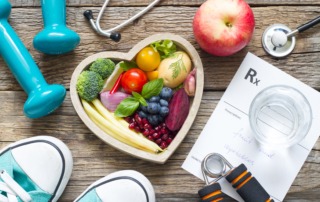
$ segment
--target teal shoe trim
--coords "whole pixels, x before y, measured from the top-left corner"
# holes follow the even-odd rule
[[[52,196],[52,195],[43,190],[34,183],[27,175],[17,163],[14,159],[10,150],[8,150],[0,156],[0,170],[5,170],[25,191],[29,193],[29,194],[33,200],[33,201],[37,201],[42,202],[49,201]],[[22,201],[19,197],[18,199],[19,202]],[[4,193],[0,193],[4,195],[6,194]],[[0,181],[2,181],[1,178]]]
[[[92,190],[86,193],[86,195],[81,198],[78,202],[102,202],[102,201],[97,194],[95,190],[96,189],[92,189]]]

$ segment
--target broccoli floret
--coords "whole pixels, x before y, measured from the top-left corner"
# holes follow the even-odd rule
[[[111,75],[115,68],[115,64],[112,60],[108,59],[106,59],[98,58],[97,60],[92,63],[89,69],[91,71],[93,71],[99,74],[102,78],[102,79],[106,79],[107,78]]]
[[[76,88],[78,93],[81,98],[89,102],[90,102],[96,98],[103,87],[104,81],[98,73],[91,71],[83,71],[79,76],[77,81]]]

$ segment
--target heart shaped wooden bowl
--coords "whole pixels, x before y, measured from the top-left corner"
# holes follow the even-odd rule
[[[204,81],[203,66],[200,57],[195,49],[188,41],[181,37],[173,34],[166,33],[164,34],[159,34],[153,35],[143,40],[136,45],[127,53],[107,51],[95,54],[83,60],[76,68],[72,76],[70,84],[70,91],[72,103],[77,113],[87,127],[97,136],[102,140],[113,147],[135,157],[145,160],[157,163],[164,164],[177,148],[187,134],[195,118],[199,108],[203,92]],[[166,39],[170,39],[176,44],[178,48],[189,54],[193,64],[193,68],[197,68],[196,73],[196,92],[194,98],[190,98],[190,109],[188,117],[174,139],[166,150],[158,154],[153,154],[137,149],[119,141],[110,136],[98,127],[88,116],[84,110],[76,90],[76,84],[78,77],[82,71],[86,70],[92,62],[99,58],[108,58],[115,61],[129,61],[133,60],[139,51],[153,42]]]

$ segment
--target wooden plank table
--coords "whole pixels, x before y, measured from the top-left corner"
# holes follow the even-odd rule
[[[71,103],[69,93],[61,107],[51,115],[37,120],[30,120],[23,115],[22,108],[27,97],[8,69],[4,61],[0,58],[0,98],[1,102],[0,111],[0,148],[12,142],[25,138],[41,135],[48,135],[56,137],[62,140],[69,146],[74,158],[74,167],[72,175],[67,187],[60,201],[72,201],[89,185],[94,181],[112,172],[125,169],[134,169],[146,175],[152,183],[156,192],[157,201],[198,201],[197,190],[203,187],[204,183],[181,168],[182,164],[226,88],[247,52],[251,52],[305,83],[318,90],[320,89],[320,35],[319,26],[309,30],[299,36],[295,50],[289,57],[279,60],[272,58],[265,53],[261,46],[261,36],[266,27],[275,23],[282,23],[292,28],[296,27],[319,15],[320,7],[320,2],[315,0],[252,0],[248,1],[254,12],[256,21],[256,27],[252,41],[245,49],[230,57],[214,57],[201,50],[195,41],[192,31],[192,20],[196,11],[204,0],[163,0],[160,4],[134,23],[121,31],[123,37],[121,42],[117,43],[98,35],[92,30],[82,14],[88,8],[92,9],[96,17],[103,0],[67,0],[67,22],[68,26],[78,32],[81,38],[81,44],[72,52],[64,55],[50,56],[39,53],[32,46],[33,37],[42,29],[41,9],[39,0],[11,0],[13,7],[9,21],[29,50],[49,83],[61,83],[68,88],[72,72],[83,59],[95,53],[108,50],[127,52],[132,46],[147,36],[161,32],[171,32],[182,36],[194,45],[203,60],[205,75],[205,87],[203,99],[196,119],[189,133],[175,153],[163,166],[139,160],[119,152],[103,142],[90,132],[78,117]],[[319,201],[320,195],[320,141],[318,141],[311,152],[289,191],[285,201]],[[113,27],[148,4],[152,0],[112,0],[101,23],[102,27]]]

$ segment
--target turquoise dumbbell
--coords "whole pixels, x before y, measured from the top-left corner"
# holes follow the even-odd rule
[[[71,51],[75,49],[80,42],[80,38],[78,34],[70,29],[66,25],[66,0],[41,0],[43,20],[44,24],[44,29],[36,35],[33,41],[34,48],[43,53],[56,55],[57,54],[63,54]]]
[[[38,67],[30,54],[20,39],[7,21],[11,11],[11,5],[8,0],[0,0],[0,54],[21,86],[28,95],[28,98],[24,105],[24,114],[30,118],[38,118],[49,114],[61,105],[66,95],[66,89],[61,85],[54,84],[50,85],[46,82]]]

